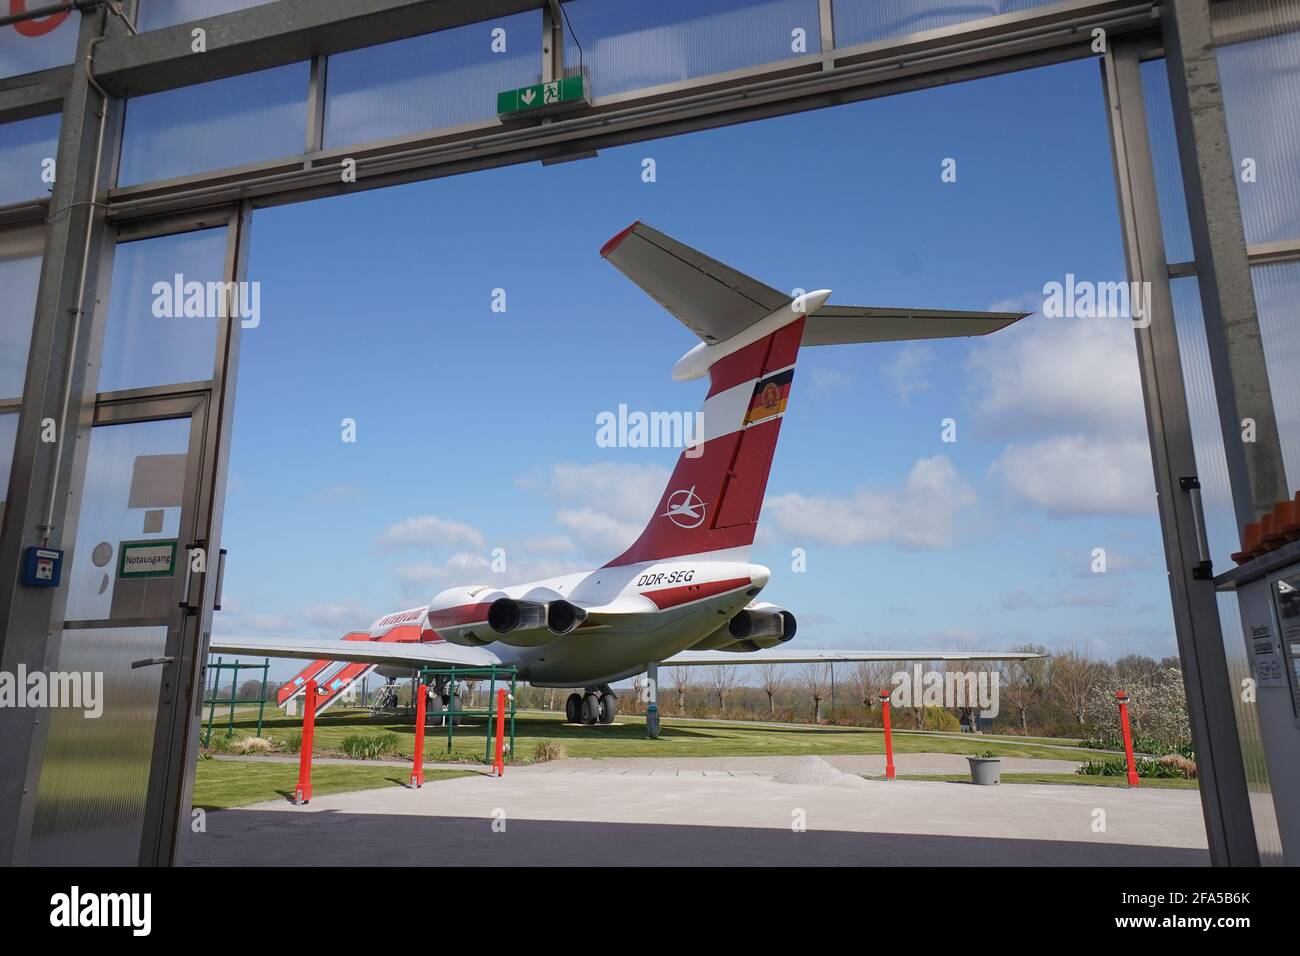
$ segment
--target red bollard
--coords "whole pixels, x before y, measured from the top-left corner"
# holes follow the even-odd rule
[[[1130,699],[1121,689],[1116,694],[1121,720],[1122,730],[1127,762],[1127,779],[1129,787],[1139,787],[1139,779],[1136,769],[1128,712],[1128,703]]]
[[[313,741],[315,717],[317,705],[317,684],[315,680],[307,680],[304,698],[304,712],[302,738],[300,752],[300,774],[293,801],[297,805],[307,804],[312,797],[311,774]]]
[[[881,703],[886,756],[885,777],[888,781],[896,779],[892,745],[892,735],[890,717],[890,694],[886,691],[881,691],[879,697]]]
[[[423,770],[422,766],[425,732],[427,703],[429,688],[421,682],[418,686],[417,694],[415,735],[412,773],[410,781],[411,788],[423,787]]]
[[[497,696],[495,770],[498,777],[503,776],[504,768],[504,726],[507,692],[504,688],[499,688]]]

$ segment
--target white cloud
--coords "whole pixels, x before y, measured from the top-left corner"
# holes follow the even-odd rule
[[[1114,607],[1123,603],[1128,590],[1122,585],[1110,580],[1100,580],[1089,586],[1068,588],[1049,594],[1033,594],[1021,587],[1012,592],[1002,595],[1001,606],[1003,610],[1047,610],[1059,608],[1093,608]]]
[[[567,531],[571,540],[585,552],[605,558],[624,550],[643,529],[663,491],[670,474],[666,469],[656,466],[609,462],[582,464],[564,462],[556,464],[544,476],[530,476],[520,480],[521,486],[538,489],[561,506],[554,516],[556,523]],[[558,547],[551,546],[550,553],[562,553]]]
[[[931,389],[929,375],[935,356],[931,348],[925,345],[913,344],[901,347],[892,360],[882,365],[882,372],[902,404],[907,404],[913,395]]]
[[[477,529],[465,523],[430,515],[404,519],[389,526],[377,539],[376,546],[381,550],[389,551],[410,548],[448,548],[463,547],[482,548],[485,543],[484,535]]]
[[[1148,445],[1145,439],[1100,441],[1078,436],[1062,436],[1024,445],[1010,444],[991,467],[990,473],[1001,480],[1012,494],[1047,513],[1056,516],[1094,515],[1133,515],[1154,513],[1155,496]]]
[[[556,513],[554,520],[568,530],[581,547],[590,552],[621,552],[633,543],[642,529],[642,524],[620,521],[609,515],[586,506],[580,509],[566,509]]]
[[[936,549],[951,546],[962,530],[964,516],[976,503],[975,492],[945,456],[919,459],[912,467],[901,487],[893,489],[862,488],[847,496],[807,496],[791,492],[767,498],[763,514],[770,517],[780,529],[793,538],[841,547],[890,542],[906,549]]]
[[[1132,437],[1145,435],[1144,410],[1132,327],[1127,322],[1110,319],[1048,319],[1032,315],[999,332],[973,343],[967,366],[970,393],[979,421],[997,433],[1021,436],[1054,432]]]
[[[486,585],[500,587],[547,578],[585,569],[581,564],[557,559],[535,560],[517,560],[507,553],[505,569],[501,571],[494,570],[492,561],[475,552],[459,552],[440,562],[424,561],[398,566],[393,573],[404,595],[409,599],[428,600],[438,591],[453,586]]]
[[[831,395],[839,391],[847,389],[852,380],[848,374],[840,370],[825,368],[814,368],[810,374],[810,381],[809,392],[810,396],[819,398]]]
[[[567,505],[590,508],[622,521],[644,524],[661,495],[670,475],[669,470],[656,466],[607,462],[580,464],[563,462],[554,465],[542,487],[547,496]]]

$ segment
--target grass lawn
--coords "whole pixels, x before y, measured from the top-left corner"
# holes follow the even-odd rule
[[[883,735],[880,729],[814,726],[780,726],[672,718],[664,719],[659,740],[647,740],[641,716],[622,717],[614,725],[566,725],[561,714],[532,711],[518,715],[516,751],[522,761],[529,761],[539,741],[550,740],[564,746],[567,756],[585,758],[864,754],[884,753]],[[1083,761],[1101,753],[1080,748],[1077,741],[1062,740],[1059,744],[983,735],[974,738],[955,735],[930,735],[916,732],[894,735],[894,752],[971,754],[989,751],[1005,756]],[[414,722],[409,718],[371,717],[365,711],[329,711],[316,722],[316,754],[339,752],[345,736],[395,733],[402,739],[399,748],[406,757],[413,753]],[[481,718],[470,718],[456,729],[452,754],[448,755],[445,729],[428,728],[425,743],[426,760],[483,760],[485,727]],[[265,721],[263,734],[279,741],[301,729],[301,717],[289,718],[273,710]],[[235,721],[237,732],[253,733],[256,718]]]
[[[223,809],[277,799],[289,799],[298,780],[298,768],[296,764],[249,761],[205,760],[197,764],[192,806],[208,809]],[[386,766],[316,765],[312,771],[313,796],[352,791],[406,785],[410,772],[400,767]],[[468,775],[468,771],[442,770],[425,770],[425,783]]]
[[[1109,787],[1127,787],[1126,777],[1108,777],[1067,773],[1001,773],[1000,778],[1001,783],[1012,784],[1087,785]],[[1197,789],[1199,783],[1195,780],[1178,778],[1142,778],[1140,788],[1161,789]],[[898,779],[950,782],[971,782],[968,774],[899,774]]]

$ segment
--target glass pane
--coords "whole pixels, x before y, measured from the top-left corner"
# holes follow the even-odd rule
[[[21,23],[0,27],[0,78],[19,75],[69,64],[75,57],[80,18],[68,11]],[[27,9],[53,5],[54,0],[34,0]],[[14,9],[12,1],[4,11]]]
[[[1192,261],[1193,253],[1173,119],[1166,60],[1160,59],[1141,63],[1141,76],[1151,153],[1157,189],[1157,197],[1166,249],[1166,262],[1173,263]]]
[[[169,614],[175,571],[162,553],[178,539],[191,420],[187,418],[94,427],[91,432],[84,491],[75,543],[64,571],[68,621],[153,618]],[[177,544],[175,562],[184,564],[183,542]]]
[[[836,0],[833,4],[834,33],[837,47],[887,39],[1052,4],[1060,0]]]
[[[1240,548],[1231,497],[1197,280],[1191,277],[1172,280],[1171,288],[1198,475],[1200,480],[1211,556],[1216,573],[1232,566],[1230,555]],[[1251,798],[1257,842],[1264,856],[1280,853],[1280,839],[1274,807],[1269,798],[1270,786],[1255,707],[1241,702],[1241,694],[1233,694],[1237,725]],[[1218,594],[1221,629],[1231,684],[1238,686],[1251,677],[1236,593]]]
[[[305,149],[309,63],[300,63],[134,98],[127,101],[118,184],[123,186],[299,154]]]
[[[1258,266],[1252,268],[1252,277],[1270,386],[1272,392],[1288,487],[1300,490],[1300,327],[1297,323],[1297,305],[1300,301],[1300,261]]]
[[[604,96],[820,52],[820,25],[817,0],[628,0],[614,4],[604,0],[572,0],[564,5],[569,27],[565,32],[565,71],[575,76],[580,68],[588,74],[592,96]]]
[[[160,237],[118,245],[115,256],[98,388],[101,392],[212,379],[219,318],[209,308],[209,292],[223,277],[228,231],[223,228]],[[196,306],[187,316],[186,303]]]
[[[42,258],[40,243],[44,235],[42,229],[26,232],[0,254],[0,321],[0,399],[21,397],[24,386]]]
[[[0,124],[0,206],[49,197],[53,187],[52,181],[45,181],[53,176],[52,164],[46,162],[56,157],[61,117],[59,113],[13,122]]]
[[[539,82],[541,57],[541,11],[531,11],[507,17],[473,24],[331,56],[328,63],[323,144],[328,149],[492,118],[496,117],[496,93]],[[494,31],[504,31],[495,37],[500,52],[494,52]]]
[[[3,520],[14,453],[16,444],[18,417],[18,412],[0,413],[0,528],[3,528]]]
[[[140,0],[136,26],[140,32],[162,28],[265,4],[275,0]]]
[[[1243,223],[1248,244],[1300,238],[1300,33],[1291,32],[1219,48],[1217,54],[1229,139],[1236,168]]]
[[[166,626],[63,630],[57,670],[102,675],[101,716],[89,720],[84,709],[63,707],[51,709],[48,739],[37,789],[29,861],[31,865],[135,866],[140,852],[162,667],[130,668],[131,661],[164,655],[167,632]]]

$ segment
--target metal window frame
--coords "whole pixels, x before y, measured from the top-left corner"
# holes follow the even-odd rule
[[[1129,281],[1151,283],[1150,324],[1134,330],[1174,619],[1193,739],[1198,761],[1202,807],[1212,862],[1217,864],[1258,865],[1259,861],[1213,581],[1197,576],[1200,532],[1192,500],[1179,481],[1198,472],[1174,313],[1140,71],[1141,58],[1151,52],[1149,45],[1121,42],[1111,46],[1101,65],[1111,133],[1112,153]]]
[[[235,215],[228,251],[229,275],[242,278],[252,208],[523,162],[578,157],[602,148],[873,98],[1092,56],[1089,32],[1099,26],[1124,57],[1148,56],[1175,12],[1169,0],[1073,0],[844,48],[835,48],[832,0],[818,0],[822,53],[600,98],[586,112],[503,128],[494,119],[326,151],[321,147],[327,55],[540,8],[545,22],[553,16],[551,0],[281,0],[132,37],[101,5],[82,15],[76,65],[0,81],[0,122],[63,109],[55,200],[0,209],[0,224],[30,222],[58,210],[48,226],[32,353],[23,403],[8,526],[0,534],[0,647],[4,663],[44,660],[45,628],[62,614],[48,596],[22,594],[14,585],[21,546],[55,472],[75,488],[84,476],[84,462],[65,447],[53,452],[22,438],[30,419],[57,398],[63,371],[84,362],[89,342],[68,350],[69,276],[80,268],[80,238],[90,222],[90,255],[101,292],[115,243],[206,216]],[[105,168],[116,167],[123,98],[310,60],[307,137],[302,155],[119,189],[88,182],[95,94],[82,63],[93,48],[93,79],[113,95]],[[1212,696],[1198,722],[1221,718],[1210,637],[1218,622],[1189,583],[1188,526],[1182,496],[1162,493],[1162,510],[1180,650],[1193,653],[1187,686]],[[157,731],[155,770],[142,863],[173,860],[192,777],[194,750],[182,708],[172,707]],[[1136,273],[1159,285],[1180,270],[1198,271],[1225,254],[1222,241],[1196,246],[1197,264],[1166,264],[1154,245],[1150,209],[1138,213],[1133,184],[1150,156],[1131,152],[1145,137],[1130,108],[1115,116],[1117,177],[1127,176],[1125,239]],[[1171,353],[1159,330],[1139,338],[1151,431],[1159,488],[1184,465],[1187,450]],[[238,323],[226,323],[210,388],[203,456],[213,480],[205,482],[198,516],[219,533],[238,347]],[[1214,795],[1204,799],[1217,860],[1249,861],[1232,791],[1231,748],[1209,730],[1197,742],[1215,750]],[[0,762],[39,766],[44,734],[26,726],[0,736]],[[100,403],[148,398],[145,394],[87,394],[84,376],[71,378],[78,398],[62,427],[87,428]],[[1261,28],[1235,3],[1216,4],[1213,33],[1248,38]],[[1102,60],[1119,103],[1142,104],[1140,89],[1113,54]],[[214,582],[205,578],[199,634],[187,673],[196,675],[210,624]],[[0,860],[21,858],[22,822],[0,816]],[[336,166],[343,157],[357,158],[357,183],[342,185]],[[0,807],[9,808],[23,780],[0,780]],[[207,30],[208,53],[189,55],[190,31]],[[1193,219],[1205,219],[1204,203],[1193,202]],[[1291,247],[1260,254],[1296,258]],[[35,635],[15,641],[15,623]]]

